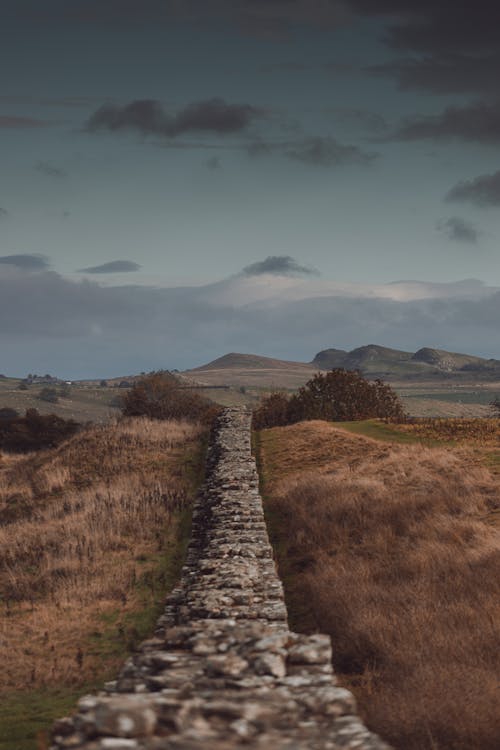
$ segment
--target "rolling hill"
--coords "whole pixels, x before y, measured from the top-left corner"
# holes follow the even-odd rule
[[[433,379],[463,380],[469,379],[491,380],[500,379],[500,360],[484,358],[426,347],[415,352],[393,349],[372,344],[348,351],[332,348],[319,351],[311,362],[305,363],[282,360],[253,354],[229,353],[205,365],[186,371],[185,375],[208,385],[219,384],[295,388],[304,383],[315,372],[339,367],[359,370],[366,376],[372,378],[380,377],[389,380],[404,380],[413,381]]]

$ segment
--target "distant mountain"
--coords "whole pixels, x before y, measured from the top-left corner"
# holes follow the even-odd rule
[[[234,353],[230,353],[199,367],[189,371],[195,373],[201,371],[205,371],[227,369],[279,369],[295,367],[310,369],[311,365],[304,363],[281,360],[253,354]]]
[[[470,376],[476,374],[480,376],[491,375],[496,377],[500,376],[500,360],[489,359],[425,347],[414,353],[373,345],[367,345],[348,352],[336,349],[327,349],[318,353],[311,363],[320,369],[330,369],[336,367],[342,367],[346,369],[358,369],[363,373],[372,377],[401,378],[425,377],[430,375],[442,377],[446,375],[461,374]]]
[[[282,381],[289,387],[296,387],[303,383],[319,370],[328,370],[334,368],[357,369],[367,377],[394,380],[415,380],[429,378],[450,378],[459,379],[472,378],[485,379],[500,378],[500,360],[490,359],[425,347],[414,353],[371,344],[348,351],[332,348],[320,351],[310,363],[304,363],[281,360],[253,354],[230,353],[186,373],[200,382],[275,385]]]

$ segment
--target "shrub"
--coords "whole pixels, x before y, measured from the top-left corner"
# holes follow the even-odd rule
[[[190,421],[207,423],[212,421],[220,409],[215,404],[191,390],[182,387],[177,379],[170,372],[158,371],[145,376],[135,382],[131,388],[122,398],[122,412],[124,416],[145,416],[156,419],[186,419]]]
[[[254,413],[254,426],[257,430],[263,427],[279,426],[309,419],[322,419],[332,421],[351,421],[372,418],[381,418],[402,419],[405,415],[400,401],[394,390],[380,379],[373,382],[367,380],[357,371],[349,371],[338,367],[326,373],[318,373],[294,394],[289,398],[283,394],[271,394]]]
[[[24,452],[48,448],[56,446],[79,430],[80,424],[72,420],[66,420],[53,414],[45,415],[40,415],[36,409],[28,409],[24,417],[18,417],[0,421],[0,449],[15,452]]]
[[[47,387],[40,390],[37,397],[41,400],[51,403],[58,403],[58,394],[56,389]]]
[[[262,429],[275,426],[281,426],[289,424],[289,400],[285,393],[275,392],[264,399],[258,409],[254,411],[253,418],[253,429]]]
[[[19,413],[15,409],[8,407],[0,408],[0,422],[10,421],[19,417]]]
[[[495,417],[496,417],[500,418],[500,400],[497,396],[495,399],[491,401],[489,405],[493,409],[495,413]]]

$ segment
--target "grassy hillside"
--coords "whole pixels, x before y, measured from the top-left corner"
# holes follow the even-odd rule
[[[3,653],[0,677],[0,749],[5,750],[34,750],[45,746],[36,733],[45,731],[53,719],[69,711],[77,696],[114,677],[120,664],[136,643],[151,632],[167,592],[178,575],[189,533],[191,502],[203,472],[205,436],[198,427],[186,423],[152,421],[140,417],[85,430],[57,448],[28,456],[0,455],[0,583],[0,615]]]
[[[57,402],[53,403],[40,399],[40,394],[45,385],[30,385],[27,390],[20,390],[21,380],[12,378],[0,378],[0,408],[7,407],[14,408],[23,415],[28,408],[34,408],[43,414],[54,413],[64,418],[72,418],[79,422],[106,422],[119,414],[118,399],[124,390],[117,387],[102,387],[96,382],[84,384],[80,383],[73,383],[68,389],[68,395],[60,395]],[[57,392],[61,393],[61,386],[52,386]]]
[[[371,438],[349,432],[352,424],[340,429],[331,423],[310,422],[262,431],[256,438],[267,520],[286,594],[292,628],[305,632],[327,632],[332,636],[335,668],[341,682],[355,692],[366,724],[401,750],[494,750],[498,745],[500,715],[497,678],[500,667],[497,626],[499,619],[500,544],[499,539],[500,477],[488,469],[489,458],[499,452],[500,422],[447,420],[434,425],[429,422],[400,431],[382,425],[357,423],[357,431],[370,433]]]

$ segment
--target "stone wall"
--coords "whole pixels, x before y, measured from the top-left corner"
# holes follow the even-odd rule
[[[101,694],[80,699],[78,715],[55,723],[52,749],[79,748],[90,750],[223,750],[240,747],[280,750],[334,750],[341,748],[364,750],[388,750],[388,746],[364,727],[356,712],[353,694],[337,686],[331,665],[331,644],[328,635],[303,636],[289,631],[282,587],[274,566],[258,488],[258,478],[250,444],[250,416],[244,409],[225,409],[213,434],[207,460],[207,478],[194,510],[191,542],[180,582],[168,598],[154,638],[143,643],[138,652],[125,663],[117,680],[108,684]]]

